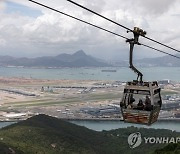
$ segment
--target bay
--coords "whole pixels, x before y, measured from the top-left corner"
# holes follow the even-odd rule
[[[14,122],[0,122],[0,128],[2,128],[10,125],[16,123]]]
[[[135,127],[142,128],[146,128],[163,129],[167,129],[175,131],[180,132],[180,121],[175,121],[171,120],[173,121],[159,121],[149,126],[145,125],[138,124],[126,123],[122,122],[124,121],[70,121],[73,123],[78,125],[83,126],[96,131],[109,130],[121,128],[125,128],[133,126]]]
[[[0,67],[0,76],[7,77],[22,77],[26,78],[43,79],[59,79],[80,80],[111,80],[126,81],[130,81],[136,79],[137,75],[133,72],[127,67],[127,68],[123,67],[103,68],[59,68],[57,69],[53,68],[49,69],[41,68],[28,68],[8,67]],[[148,81],[155,80],[169,79],[175,81],[180,81],[180,68],[178,67],[148,67],[144,68],[138,68],[143,72],[144,76],[144,80]],[[115,72],[104,72],[100,71],[103,69],[112,69],[117,71]]]
[[[155,123],[150,126],[137,124],[127,123],[122,122],[124,121],[96,121],[78,120],[72,120],[68,122],[70,122],[78,125],[83,126],[96,131],[109,130],[121,128],[125,128],[134,126],[135,127],[142,128],[146,128],[163,129],[167,129],[175,131],[180,132],[180,122],[178,121],[172,121],[174,120],[168,121],[159,121]],[[15,123],[16,122],[0,122],[0,128],[2,128]]]

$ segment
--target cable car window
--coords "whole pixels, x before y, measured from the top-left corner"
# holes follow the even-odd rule
[[[138,94],[149,95],[150,95],[150,91],[138,91]]]
[[[137,94],[146,95],[150,95],[150,91],[148,90],[140,90],[128,89],[124,89],[124,93],[130,93]]]
[[[145,105],[147,97],[148,97],[150,101],[150,95],[146,95],[136,94],[128,93],[127,95],[127,92],[124,96],[124,102],[123,100],[124,106],[121,106],[130,109],[139,109],[144,110]]]

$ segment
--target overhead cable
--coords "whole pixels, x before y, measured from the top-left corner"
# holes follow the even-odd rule
[[[163,51],[156,48],[152,47],[151,46],[140,43],[140,45],[141,45],[154,50],[168,55],[176,58],[180,59],[180,57],[169,53]]]
[[[71,0],[66,0],[69,2],[73,4],[86,10],[96,15],[109,21],[127,30],[131,32],[133,32],[133,30],[125,26],[110,19],[94,11],[90,9],[75,2]],[[140,35],[143,37],[149,40],[159,44],[168,48],[175,51],[180,53],[180,50],[178,50],[172,47],[160,42],[155,40],[155,39],[150,38],[146,36]]]
[[[64,15],[74,19],[82,22],[92,26],[94,27],[102,30],[117,36],[125,39],[128,40],[128,38],[122,35],[116,33],[109,30],[93,24],[89,22],[83,20],[68,14],[60,11],[56,9],[50,7],[41,3],[37,2],[33,0],[29,0],[29,1],[41,6],[42,6],[56,12]],[[173,57],[178,58],[180,59],[180,57],[176,56],[177,55],[173,55],[163,51],[150,46],[143,44],[140,43],[140,45],[144,46],[148,48],[150,48],[157,51],[168,55]]]
[[[66,13],[65,13],[53,8],[43,4],[35,1],[33,0],[28,0],[34,3],[49,9],[61,14],[62,14],[69,17],[82,22],[92,26],[94,27],[102,30],[115,35],[121,37],[125,39],[129,39],[126,37],[116,33],[109,30],[96,25],[86,21],[73,16]]]

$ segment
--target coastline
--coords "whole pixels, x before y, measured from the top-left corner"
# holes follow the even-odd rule
[[[69,121],[119,121],[123,122],[124,121],[120,118],[57,118],[59,119]],[[175,122],[179,121],[180,123],[180,118],[161,118],[163,119],[158,119],[157,122],[168,121],[175,121]],[[27,119],[20,119],[16,120],[8,120],[0,121],[0,123],[5,122],[18,122],[26,120]]]
[[[173,131],[180,132],[180,119],[172,119],[174,118],[168,119],[160,119],[156,122],[151,125],[145,125],[139,124],[127,123],[123,121],[119,118],[113,118],[109,119],[95,118],[59,118],[62,120],[67,121],[71,123],[91,129],[96,131],[111,130],[122,128],[133,127],[141,128],[145,128],[150,129],[148,128],[157,129],[165,129]],[[10,121],[1,121],[0,124],[0,129],[7,126],[15,124],[24,120],[12,120]]]

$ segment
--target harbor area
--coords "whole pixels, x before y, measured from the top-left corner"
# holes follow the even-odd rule
[[[49,80],[43,79],[21,78],[6,78],[0,77],[0,121],[15,121],[24,120],[32,116],[40,114],[45,114],[62,119],[80,119],[109,120],[122,120],[121,110],[119,105],[122,98],[125,82],[117,81],[84,80]],[[160,114],[158,119],[178,119],[180,116],[180,83],[177,82],[175,83],[160,82],[161,89],[161,93],[163,102]]]

